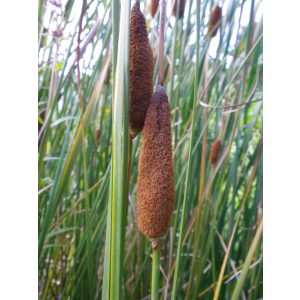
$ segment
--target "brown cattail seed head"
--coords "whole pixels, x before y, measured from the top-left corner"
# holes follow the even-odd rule
[[[109,83],[111,71],[111,67],[110,66],[107,70],[107,71],[104,78],[104,84],[107,85]]]
[[[150,103],[153,91],[153,80],[154,62],[152,50],[149,42],[145,19],[141,11],[139,2],[136,2],[133,7],[131,12],[130,29],[130,92],[129,115],[129,123],[130,135],[134,137],[143,129],[146,112]]]
[[[222,144],[220,140],[216,140],[213,144],[211,149],[210,158],[210,162],[213,166],[217,161],[221,150]]]
[[[214,6],[211,12],[211,13],[208,26],[208,34],[212,36],[210,37],[214,37],[215,36],[220,25],[220,23],[222,16],[222,9],[220,6],[216,5],[217,6]]]
[[[152,17],[152,19],[155,15],[159,4],[159,0],[151,0],[150,5],[150,13]]]
[[[174,176],[172,154],[172,139],[171,132],[170,109],[167,96],[163,87],[159,86],[153,97],[147,112],[144,128],[142,134],[142,140],[141,151],[139,161],[138,179],[137,186],[137,213],[138,225],[141,232],[150,239],[159,238],[163,236],[167,233],[173,209],[174,195]]]
[[[101,135],[101,130],[99,129],[98,128],[95,132],[95,143],[97,144],[99,142]]]
[[[182,19],[184,15],[185,6],[186,2],[186,0],[178,0],[179,2],[179,6],[178,19]],[[173,0],[174,2],[173,1],[172,11],[172,15],[176,17],[177,5],[177,0]]]

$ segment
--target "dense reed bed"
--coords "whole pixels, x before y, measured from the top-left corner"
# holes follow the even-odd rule
[[[137,197],[138,165],[141,151],[143,130],[131,143],[130,134],[130,15],[134,2],[120,1],[39,1],[39,99],[38,103],[39,141],[39,299],[151,299],[151,244],[139,230],[137,214]],[[174,176],[174,200],[172,213],[166,227],[166,235],[160,239],[160,255],[154,258],[159,266],[158,299],[244,299],[253,300],[262,299],[262,171],[263,166],[262,115],[262,57],[263,37],[260,1],[196,1],[186,0],[182,19],[179,13],[172,15],[172,1],[167,1],[164,44],[164,85],[170,107]],[[149,10],[150,1],[140,1],[141,11],[145,17],[148,35],[154,58],[153,83],[158,83],[158,9],[153,19]],[[209,32],[211,13],[216,4],[222,6],[222,15],[214,37]],[[211,156],[218,139],[222,145],[213,161]],[[153,160],[152,165],[161,163]]]

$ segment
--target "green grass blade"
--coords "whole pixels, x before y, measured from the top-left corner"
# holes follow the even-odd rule
[[[125,228],[127,197],[127,176],[129,136],[128,125],[129,72],[128,71],[129,47],[129,26],[130,2],[122,2],[121,9],[121,15],[118,46],[116,72],[114,86],[113,113],[112,142],[112,159],[111,194],[108,215],[109,221],[107,229],[109,232],[110,237],[108,240],[110,248],[106,247],[105,266],[106,266],[104,275],[105,287],[107,289],[109,284],[109,290],[103,290],[103,299],[121,299],[121,291],[123,263],[123,259],[125,236]],[[109,263],[109,269],[107,266]]]
[[[239,278],[237,282],[237,284],[234,290],[231,300],[236,300],[240,299],[240,294],[241,296],[242,289],[245,283],[246,277],[248,273],[251,263],[253,257],[255,252],[257,249],[262,232],[263,226],[263,220],[262,218],[258,227],[255,235],[248,253]]]

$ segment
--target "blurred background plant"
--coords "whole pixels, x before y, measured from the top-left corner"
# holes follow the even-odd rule
[[[39,0],[38,42],[39,48],[38,66],[39,86],[38,116],[39,132],[39,299],[150,299],[151,271],[151,245],[138,231],[136,219],[136,192],[137,168],[140,146],[140,135],[133,140],[132,150],[125,137],[128,131],[126,112],[128,101],[128,24],[130,9],[129,4],[117,1],[76,0]],[[171,107],[175,180],[175,207],[168,235],[161,242],[159,298],[166,299],[262,299],[262,98],[263,48],[262,3],[257,0],[232,0],[216,1],[210,0],[186,1],[183,19],[172,16],[172,2],[168,0],[165,27],[165,85]],[[141,8],[145,15],[155,60],[154,83],[158,81],[158,11],[152,19],[149,7],[151,1],[141,1]],[[210,13],[216,3],[222,7],[222,19],[216,35],[212,38],[208,33]],[[222,144],[217,161],[212,165],[209,160],[211,147],[216,140],[220,140]],[[117,241],[121,259],[118,265],[114,265],[111,258],[114,248],[110,241]],[[120,199],[122,203],[121,221],[112,217]],[[121,280],[112,281],[110,270],[119,270]],[[121,230],[117,235],[109,228],[114,224]],[[129,179],[126,167],[131,160]]]

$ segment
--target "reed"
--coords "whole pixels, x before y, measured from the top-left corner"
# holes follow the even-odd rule
[[[124,263],[123,259],[125,246],[125,233],[127,214],[128,192],[128,173],[129,151],[130,147],[129,142],[129,63],[129,53],[130,43],[129,39],[130,19],[130,1],[123,1],[119,9],[120,11],[120,23],[118,38],[117,56],[113,63],[112,70],[115,70],[113,85],[112,124],[112,136],[111,165],[109,199],[107,211],[106,224],[106,236],[104,258],[103,276],[102,299],[118,300],[122,298],[122,290],[121,292],[123,273],[123,267]],[[115,4],[117,8],[119,4],[117,0]],[[116,62],[116,66],[114,68],[114,62]],[[113,17],[116,18],[118,14]]]

